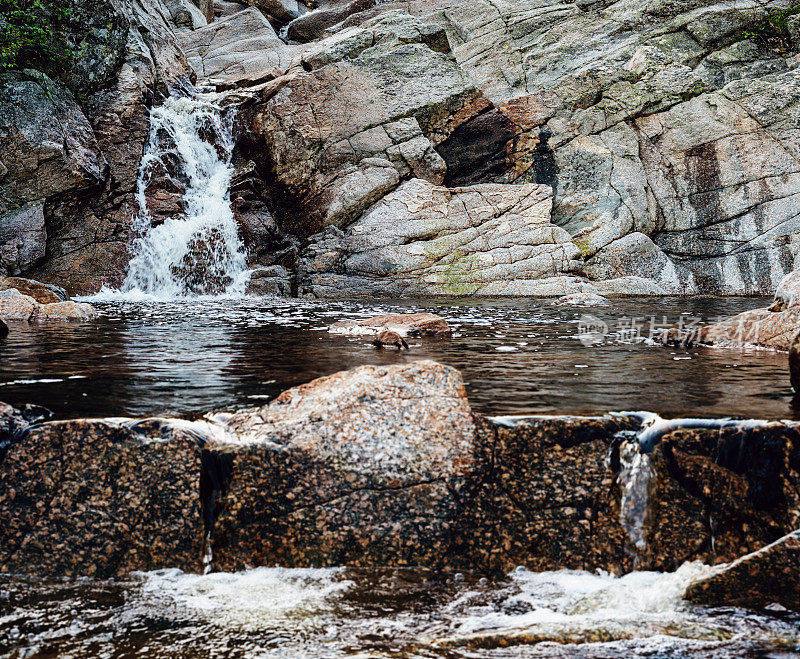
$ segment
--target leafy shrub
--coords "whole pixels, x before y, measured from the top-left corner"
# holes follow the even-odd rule
[[[763,21],[740,34],[742,39],[751,39],[763,47],[783,51],[789,50],[792,46],[789,31],[788,18],[800,14],[800,5],[792,3],[789,7],[771,12]]]
[[[39,70],[49,74],[62,70],[69,64],[70,54],[66,43],[60,33],[59,28],[67,23],[69,16],[69,9],[63,6],[64,2],[57,0],[0,0],[0,69],[22,69],[29,68]]]

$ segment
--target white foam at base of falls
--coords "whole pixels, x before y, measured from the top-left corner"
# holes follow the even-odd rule
[[[102,290],[97,299],[127,299],[133,301],[186,298],[209,294],[236,297],[243,296],[248,277],[246,258],[230,203],[229,190],[232,173],[231,158],[234,144],[232,118],[213,103],[213,95],[200,95],[195,98],[170,98],[150,112],[150,133],[140,167],[136,196],[140,210],[133,226],[138,235],[134,242],[127,275],[119,291]],[[155,225],[148,209],[147,188],[154,173],[176,179],[184,186],[183,201],[185,212]]]
[[[188,574],[174,568],[139,574],[143,581],[141,594],[149,602],[193,619],[203,619],[222,628],[256,631],[288,617],[316,614],[329,610],[336,598],[350,588],[351,582],[340,578],[341,568],[270,568],[263,567],[235,573],[216,572],[204,575]]]

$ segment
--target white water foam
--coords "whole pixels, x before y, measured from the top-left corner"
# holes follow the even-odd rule
[[[331,609],[338,598],[352,586],[352,582],[340,579],[342,569],[334,568],[313,569],[309,568],[269,568],[263,567],[235,573],[214,573],[203,575],[187,574],[175,569],[160,570],[139,575],[142,580],[141,597],[152,605],[195,620],[199,619],[222,628],[246,631],[263,629],[286,619],[325,613]]]
[[[246,258],[230,203],[229,190],[232,173],[231,157],[234,145],[232,119],[213,103],[213,96],[199,96],[195,98],[170,98],[150,112],[150,133],[140,167],[136,196],[140,211],[133,224],[138,235],[132,247],[133,256],[129,264],[127,275],[119,291],[104,288],[94,299],[100,301],[124,299],[137,302],[188,298],[206,295],[237,297],[243,296],[248,277]],[[182,197],[186,213],[154,226],[148,203],[146,191],[152,177],[166,175],[186,187]]]
[[[449,636],[445,642],[464,641],[470,638],[500,635],[512,639],[515,635],[532,633],[555,640],[565,640],[572,635],[579,637],[596,635],[604,630],[610,638],[642,638],[684,626],[687,637],[696,636],[690,628],[692,619],[691,608],[681,599],[687,586],[696,579],[711,573],[713,569],[698,562],[685,564],[673,573],[635,572],[619,577],[600,571],[596,573],[566,570],[538,573],[519,568],[511,575],[518,592],[498,607],[496,603],[485,603],[474,593],[466,593],[448,607],[452,620]]]

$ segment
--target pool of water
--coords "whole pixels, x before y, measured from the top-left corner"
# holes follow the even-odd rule
[[[0,652],[16,657],[275,657],[323,659],[329,657],[385,658],[616,657],[788,657],[800,650],[800,617],[784,611],[748,612],[734,608],[712,609],[691,606],[680,599],[689,580],[708,571],[700,564],[686,564],[673,574],[639,572],[617,578],[606,574],[568,571],[533,573],[520,568],[503,580],[493,581],[460,574],[435,574],[414,570],[369,570],[260,568],[235,574],[186,575],[174,569],[136,575],[124,581],[42,581],[5,577],[0,580]]]
[[[34,403],[49,407],[60,417],[120,415],[192,415],[263,404],[283,390],[327,374],[365,364],[392,364],[430,358],[461,369],[474,409],[491,414],[556,413],[588,414],[633,409],[651,410],[666,416],[737,416],[767,418],[795,418],[785,356],[770,351],[709,348],[669,349],[648,341],[652,331],[664,326],[704,324],[745,310],[768,305],[767,298],[626,299],[603,309],[555,308],[546,300],[522,299],[481,300],[477,299],[361,302],[325,302],[265,299],[201,300],[182,302],[95,302],[101,314],[96,322],[84,324],[12,325],[12,334],[0,344],[0,400],[13,404]],[[377,313],[427,311],[443,315],[455,331],[451,339],[415,339],[408,353],[375,349],[366,338],[328,334],[327,327],[337,320],[366,317]],[[582,340],[581,326],[603,322],[608,334],[597,346]]]

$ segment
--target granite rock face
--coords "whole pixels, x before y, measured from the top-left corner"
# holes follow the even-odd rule
[[[292,50],[281,41],[264,15],[257,8],[249,8],[189,32],[182,32],[179,37],[189,64],[195,72],[200,83],[213,84],[219,88],[229,88],[247,83],[253,84],[277,77],[286,71],[291,61]]]
[[[470,184],[545,184],[553,190],[552,220],[579,250],[584,275],[598,284],[594,292],[637,295],[748,294],[771,292],[793,265],[797,253],[795,204],[798,187],[793,111],[798,100],[796,56],[800,45],[787,33],[764,38],[751,36],[782,6],[777,1],[743,8],[731,2],[650,6],[646,3],[495,3],[488,0],[452,0],[440,2],[341,3],[302,17],[289,25],[289,37],[305,43],[304,62],[318,78],[330,74],[330,88],[338,88],[334,74],[376,49],[369,39],[397,39],[453,54],[456,67],[475,87],[483,100],[455,112],[458,119],[444,132],[419,123],[446,166],[442,180],[414,175],[453,188]],[[295,171],[273,205],[280,226],[322,246],[323,253],[341,252],[345,259],[358,256],[357,248],[339,244],[324,227],[331,223],[347,234],[351,224],[360,222],[404,180],[346,154],[359,149],[352,144],[327,151],[337,161],[345,160],[357,170],[344,172],[323,197],[319,194],[334,178],[312,188],[294,185],[318,177],[325,164]],[[321,279],[331,276],[340,290],[362,291],[365,278],[351,273],[340,258],[314,264]],[[408,286],[406,272],[388,270],[369,286],[372,293],[429,292]],[[264,164],[271,173],[310,153],[306,144],[283,140],[287,149]],[[291,219],[298,198],[304,211],[318,199],[324,206],[299,228]],[[554,287],[545,282],[538,286],[511,286],[497,293],[554,294]],[[260,144],[272,130],[287,138],[292,130],[271,124],[252,126]],[[326,103],[303,94],[328,133]],[[396,56],[375,62],[384,75],[395,68]],[[386,106],[366,83],[359,97]],[[437,85],[422,68],[417,79],[431,90]],[[346,93],[334,102],[359,108],[362,117],[365,104],[353,104]],[[315,295],[335,294],[335,287],[320,285]],[[371,129],[383,121],[369,120]]]
[[[135,176],[147,130],[147,109],[169,92],[184,93],[195,79],[224,93],[219,102],[238,111],[236,162],[252,162],[258,188],[246,202],[274,224],[274,230],[247,238],[259,265],[280,265],[302,284],[292,289],[299,294],[431,294],[462,290],[490,294],[561,295],[577,291],[619,295],[760,294],[771,292],[794,266],[799,249],[796,207],[800,186],[795,110],[800,98],[800,43],[796,29],[775,20],[785,5],[777,0],[742,5],[734,1],[665,3],[456,0],[353,1],[324,3],[308,14],[295,0],[259,0],[219,3],[216,21],[211,3],[185,0],[69,0],[74,19],[66,36],[76,55],[72,67],[56,83],[79,93],[80,109],[58,99],[49,130],[66,132],[80,149],[25,166],[0,154],[8,182],[41,181],[56,188],[24,189],[0,210],[0,272],[33,275],[85,293],[122,280],[128,258]],[[527,266],[491,269],[454,286],[442,280],[438,255],[405,257],[423,281],[385,253],[396,251],[390,241],[377,247],[364,272],[359,243],[348,238],[353,226],[374,219],[375,208],[416,178],[458,194],[466,185],[548,186],[553,194],[550,221],[577,252],[575,268],[557,254],[550,272]],[[6,130],[24,129],[18,99],[0,97],[0,117],[14,116]],[[462,267],[461,245],[456,243],[443,261]],[[508,234],[503,249],[514,250],[516,236]],[[308,254],[297,255],[296,245],[310,243]],[[32,83],[15,75],[14,87]],[[39,97],[33,110],[50,102]]]
[[[4,489],[0,493],[0,517],[3,529],[2,570],[6,572],[30,572],[35,561],[42,565],[42,573],[106,578],[139,569],[154,569],[168,563],[199,569],[204,543],[200,499],[201,452],[191,440],[153,438],[119,424],[96,421],[71,421],[46,424],[30,429],[24,439],[12,446],[2,464]],[[39,476],[35,482],[28,475],[34,473]]]
[[[131,570],[174,567],[199,573],[210,548],[213,569],[236,570],[258,565],[311,566],[418,566],[497,573],[523,564],[532,569],[605,569],[620,574],[635,569],[674,570],[687,559],[723,564],[767,545],[800,525],[800,434],[796,424],[737,421],[661,420],[646,414],[575,417],[483,418],[472,415],[459,372],[436,363],[423,361],[399,366],[361,368],[329,376],[288,391],[263,408],[210,416],[203,421],[107,419],[39,423],[16,433],[0,466],[0,566],[6,571],[46,575],[118,576]],[[21,415],[9,408],[0,420]]]
[[[800,612],[800,589],[797,583],[797,575],[800,570],[800,531],[796,531],[755,552],[742,557],[712,575],[692,583],[687,590],[686,599],[699,604],[714,606],[737,606],[751,608],[763,608],[775,604]]]
[[[563,294],[594,290],[584,276],[580,253],[565,231],[550,222],[552,200],[550,187],[532,184],[519,186],[488,184],[452,189],[436,186],[420,179],[412,179],[385,197],[344,231],[331,229],[300,254],[300,292],[326,297],[372,294],[385,291],[402,295],[426,294],[541,295]]]
[[[148,132],[148,107],[173,89],[186,87],[194,76],[175,37],[171,11],[162,0],[69,0],[70,17],[63,36],[71,48],[72,61],[57,81],[32,72],[4,74],[0,97],[0,131],[7,136],[0,147],[0,274],[25,274],[61,285],[73,292],[96,292],[102,284],[121,281],[127,261],[132,218],[135,213],[134,191],[137,171]]]
[[[90,125],[71,95],[63,86],[43,75],[26,76],[4,73],[0,85],[0,160],[2,164],[0,180],[0,275],[15,275],[29,270],[44,260],[47,241],[44,205],[51,199],[87,190],[100,184],[105,176],[106,162]]]

